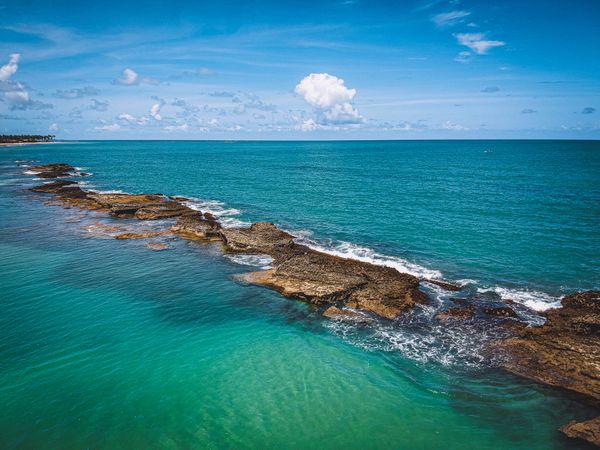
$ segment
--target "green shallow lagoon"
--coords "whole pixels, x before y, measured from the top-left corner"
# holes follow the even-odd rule
[[[466,142],[463,159],[442,165],[458,153],[459,143],[237,143],[104,142],[13,148],[0,150],[0,405],[1,448],[254,448],[545,449],[588,448],[561,436],[557,428],[571,419],[590,417],[591,411],[567,395],[506,374],[479,362],[477,336],[455,334],[446,342],[437,329],[425,334],[400,325],[372,330],[337,327],[321,318],[318,310],[265,289],[238,283],[234,275],[253,269],[223,257],[217,246],[175,241],[169,251],[152,252],[140,242],[91,237],[74,211],[46,205],[24,189],[31,180],[15,160],[66,161],[96,173],[88,181],[100,188],[180,194],[225,202],[216,206],[235,220],[270,219],[291,229],[312,231],[311,239],[340,250],[341,243],[353,243],[424,270],[438,270],[450,279],[476,278],[479,287],[500,286],[522,292],[541,291],[551,299],[582,287],[597,287],[597,217],[599,148],[597,143],[480,143],[482,152],[492,146],[499,159],[474,163],[478,143]],[[511,202],[502,176],[478,178],[482,170],[510,173],[506,165],[522,168],[513,181],[529,179]],[[555,169],[560,166],[579,175],[555,184]],[[365,185],[364,178],[379,164],[380,178]],[[369,161],[362,172],[356,168],[360,161]],[[512,244],[509,231],[522,235]],[[449,182],[440,190],[444,170]],[[445,233],[439,234],[441,209]],[[507,195],[503,201],[493,202],[494,195]],[[518,211],[529,208],[528,219]],[[532,167],[518,163],[537,161]],[[474,206],[485,197],[490,202]]]

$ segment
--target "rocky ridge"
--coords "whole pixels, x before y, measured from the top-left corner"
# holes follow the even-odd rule
[[[103,212],[117,218],[132,218],[144,221],[170,219],[176,221],[168,230],[140,233],[132,232],[116,234],[116,239],[141,239],[171,233],[186,239],[221,242],[224,252],[268,255],[273,259],[272,268],[243,275],[246,281],[274,289],[284,295],[324,307],[324,316],[331,319],[367,323],[373,320],[372,316],[393,320],[417,304],[428,302],[428,297],[420,288],[420,281],[426,281],[448,291],[459,291],[462,287],[440,280],[422,280],[391,268],[330,255],[296,243],[293,236],[269,222],[258,222],[247,228],[224,228],[212,214],[195,210],[186,205],[187,199],[182,197],[170,197],[160,194],[112,194],[83,190],[76,181],[59,179],[86,175],[67,164],[60,163],[29,168],[38,178],[57,179],[34,187],[30,191],[53,195],[56,203],[68,208],[73,207]],[[502,366],[508,371],[544,384],[570,390],[600,405],[600,292],[584,292],[565,297],[561,309],[549,310],[545,325],[538,327],[527,327],[518,322],[514,310],[505,306],[487,307],[457,301],[455,306],[435,316],[439,321],[458,320],[473,322],[482,314],[494,317],[499,325],[511,330],[512,337],[494,343],[491,350],[501,355]],[[560,429],[568,437],[583,439],[600,446],[600,417],[583,422],[571,422]],[[154,250],[169,248],[167,244],[148,243],[148,247]]]

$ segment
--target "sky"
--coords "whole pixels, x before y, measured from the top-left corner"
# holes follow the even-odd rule
[[[294,1],[163,1],[129,2],[106,0],[102,2],[0,0],[0,133],[55,134],[58,139],[492,139],[600,139],[600,0],[536,1],[411,0],[407,1],[348,0]]]

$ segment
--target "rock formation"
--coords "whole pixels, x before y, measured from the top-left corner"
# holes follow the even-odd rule
[[[221,241],[226,252],[264,254],[273,257],[273,269],[247,274],[245,280],[275,289],[284,295],[316,304],[329,304],[337,307],[346,306],[392,320],[416,304],[427,301],[427,295],[419,289],[419,279],[411,275],[401,273],[394,269],[330,255],[296,243],[293,236],[269,222],[258,222],[247,228],[223,228],[212,214],[198,212],[185,205],[187,199],[154,194],[98,193],[81,189],[76,182],[60,180],[32,188],[34,192],[51,193],[64,206],[105,211],[116,218],[135,218],[141,220],[149,220],[177,218],[176,222],[169,230],[188,239]],[[36,172],[48,178],[62,177],[75,169],[67,164],[50,164],[34,168]],[[159,234],[130,232],[116,235],[116,239],[127,239],[151,237]]]
[[[506,369],[518,375],[549,385],[569,390],[587,397],[596,404],[600,404],[600,291],[587,291],[568,296],[562,300],[562,308],[549,310],[546,323],[540,327],[521,328],[518,335],[497,344],[505,356],[503,364]],[[569,424],[561,430],[570,436],[588,431],[598,445],[598,428],[600,418],[580,424]]]
[[[579,439],[585,440],[600,447],[600,417],[583,422],[578,423],[573,421],[559,429],[559,430],[569,437]]]

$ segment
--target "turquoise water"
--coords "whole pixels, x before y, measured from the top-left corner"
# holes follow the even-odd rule
[[[431,291],[435,304],[398,323],[356,329],[325,321],[315,309],[262,288],[239,284],[235,276],[253,268],[222,256],[218,246],[168,240],[173,249],[153,253],[139,241],[119,241],[89,233],[95,219],[45,204],[23,188],[34,183],[20,160],[70,163],[95,173],[86,180],[92,189],[154,192],[195,197],[197,206],[218,212],[228,225],[268,219],[297,234],[304,241],[323,250],[387,264],[424,276],[468,281],[467,295],[498,301],[509,298],[520,304],[520,317],[535,321],[537,312],[555,304],[562,295],[581,289],[599,288],[600,142],[535,141],[279,142],[90,142],[5,148],[0,150],[0,406],[0,445],[5,448],[380,448],[511,449],[586,448],[561,436],[555,429],[571,419],[591,417],[591,411],[567,395],[506,374],[488,365],[480,349],[491,336],[459,327],[441,328],[427,320],[446,299],[443,293]]]

